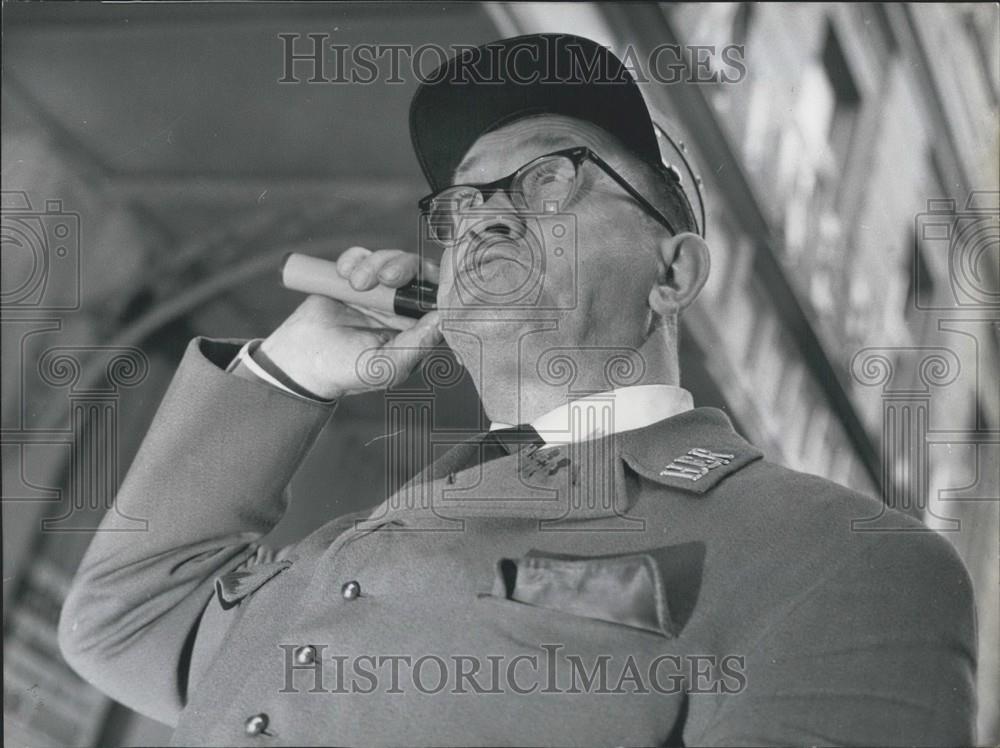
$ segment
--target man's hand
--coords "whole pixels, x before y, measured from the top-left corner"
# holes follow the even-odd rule
[[[298,384],[325,400],[388,387],[403,381],[428,352],[442,340],[437,311],[416,320],[361,309],[327,297],[311,294],[261,345],[261,351]],[[437,264],[422,262],[417,255],[394,249],[371,251],[362,247],[352,247],[341,254],[336,263],[338,272],[357,290],[369,290],[379,284],[395,288],[405,285],[420,272],[424,279],[435,283],[439,281]]]

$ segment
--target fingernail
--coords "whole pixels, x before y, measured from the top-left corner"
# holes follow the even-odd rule
[[[371,271],[366,269],[366,270],[361,271],[353,276],[354,283],[355,287],[368,285],[372,279],[372,275]]]
[[[396,267],[392,267],[385,269],[381,273],[381,278],[387,281],[392,281],[396,280],[400,277],[401,273],[400,269]]]

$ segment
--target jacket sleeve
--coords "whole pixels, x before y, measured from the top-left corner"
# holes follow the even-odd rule
[[[860,537],[851,555],[830,562],[830,572],[802,589],[747,650],[743,692],[718,697],[718,709],[702,735],[685,736],[691,744],[710,746],[746,745],[973,745],[975,712],[976,628],[971,582],[961,561],[948,542],[934,533],[889,532]]]
[[[237,341],[192,340],[117,495],[115,507],[107,513],[81,563],[62,610],[58,636],[64,657],[84,678],[121,703],[162,722],[174,724],[183,707],[191,654],[199,637],[199,622],[220,575],[283,557],[257,542],[278,523],[286,508],[286,486],[333,411],[333,406],[300,398],[263,383],[228,374],[225,369],[240,348]],[[146,532],[124,531],[120,515],[148,520]]]

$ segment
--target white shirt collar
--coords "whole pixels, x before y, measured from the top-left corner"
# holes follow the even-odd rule
[[[694,408],[693,398],[687,390],[677,386],[657,384],[629,386],[591,395],[566,403],[539,417],[530,423],[538,432],[547,445],[573,443],[641,428]],[[510,424],[495,422],[490,425],[490,430],[509,428]]]

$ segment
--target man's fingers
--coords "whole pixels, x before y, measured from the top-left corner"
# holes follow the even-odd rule
[[[354,266],[349,278],[351,286],[359,291],[368,290],[379,284],[388,285],[387,278],[381,277],[381,273],[386,264],[393,263],[395,272],[394,285],[401,285],[411,278],[403,278],[401,282],[397,282],[407,271],[411,276],[415,273],[416,263],[405,258],[416,256],[397,249],[384,249],[372,253],[363,259]]]
[[[399,333],[391,345],[401,347],[432,347],[438,344],[442,338],[440,328],[440,312],[434,311],[424,315],[412,327]]]
[[[379,284],[389,287],[396,288],[406,285],[419,275],[422,279],[437,284],[440,276],[438,263],[428,259],[423,259],[417,254],[397,249],[385,249],[374,251],[356,245],[341,253],[336,262],[338,272],[342,277],[347,278],[354,289],[360,291],[369,290]]]
[[[352,246],[340,254],[336,261],[337,270],[340,275],[345,278],[349,278],[357,265],[368,256],[372,254],[371,250],[358,246]]]
[[[407,252],[401,252],[397,254],[378,258],[378,266],[377,273],[378,281],[384,285],[392,287],[400,287],[410,282],[417,275],[420,264],[419,255]]]
[[[412,318],[386,313],[368,308],[347,303],[347,306],[363,315],[366,319],[370,321],[372,327],[387,327],[397,330],[406,330],[417,324],[417,320]]]

